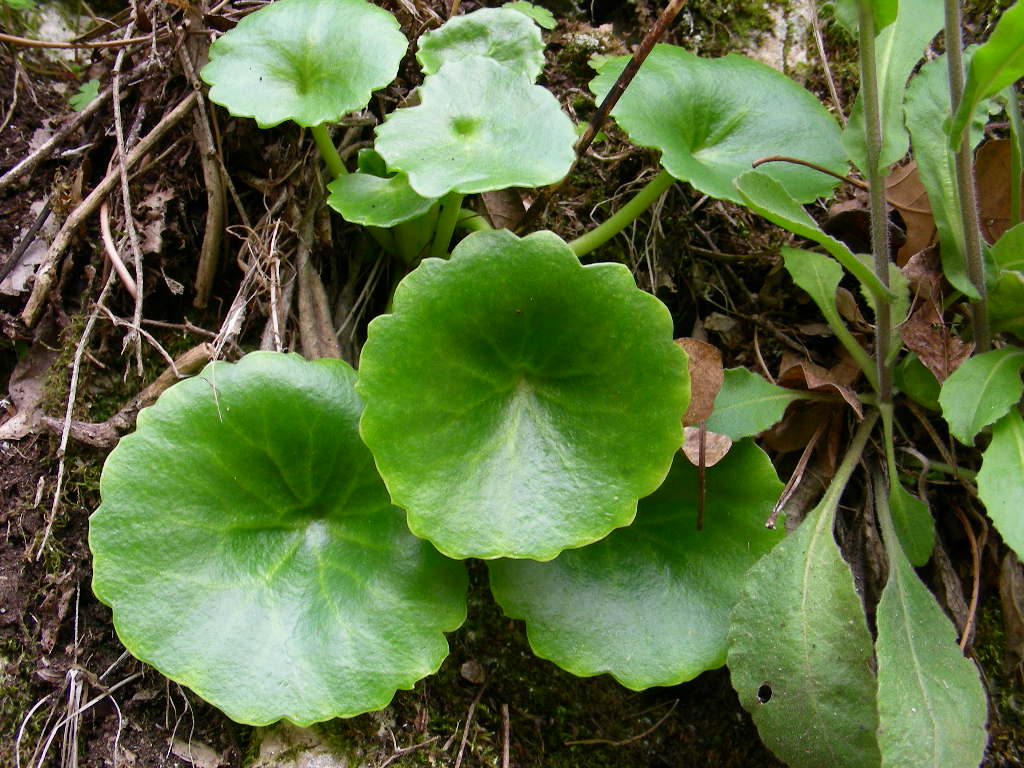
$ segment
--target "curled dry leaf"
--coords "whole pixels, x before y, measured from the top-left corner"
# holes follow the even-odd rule
[[[942,382],[970,356],[974,346],[964,342],[952,334],[944,322],[933,301],[929,300],[921,303],[899,329],[900,335],[907,347],[916,353],[921,361],[935,376],[938,382]]]
[[[690,377],[691,393],[689,405],[683,420],[683,425],[692,426],[710,417],[713,409],[715,399],[724,382],[724,372],[721,353],[717,347],[706,342],[693,338],[680,338],[675,341],[687,353]],[[706,466],[711,466],[713,462],[709,462]]]
[[[705,431],[704,436],[705,445],[703,467],[712,467],[725,457],[731,448],[733,443],[732,439],[726,435]],[[700,455],[700,427],[687,426],[684,430],[684,439],[682,450],[687,459],[695,466],[701,466]]]
[[[936,227],[929,200],[919,175],[916,163],[912,161],[905,165],[895,168],[886,179],[887,196],[890,203],[901,215],[906,225],[906,240],[900,248],[897,257],[897,264],[904,265],[916,254],[930,246],[936,238]]]
[[[1010,226],[1010,141],[1006,139],[993,139],[982,144],[977,153],[976,172],[982,232],[989,243],[995,243]]]
[[[813,391],[837,394],[851,406],[860,419],[864,416],[861,404],[851,387],[853,380],[849,378],[849,367],[842,365],[830,370],[807,360],[799,360],[790,352],[783,355],[777,384],[793,388],[804,388]]]

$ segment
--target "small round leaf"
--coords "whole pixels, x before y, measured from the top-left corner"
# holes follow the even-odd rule
[[[682,440],[681,419],[686,409],[689,388],[685,353],[673,342],[671,317],[659,300],[639,290],[627,268],[616,263],[582,266],[565,243],[548,231],[520,239],[505,230],[471,234],[455,250],[450,261],[427,259],[403,280],[394,294],[394,312],[372,320],[360,364],[359,390],[367,405],[360,426],[395,503],[407,510],[410,528],[452,557],[552,559],[563,549],[585,545],[632,521],[638,499],[659,487]]]
[[[427,76],[420,89],[421,105],[394,111],[376,130],[376,148],[391,169],[407,172],[412,187],[423,197],[440,197],[451,191],[470,194],[514,187],[532,187],[555,183],[568,173],[574,159],[575,128],[552,94],[542,87],[532,84],[527,77],[484,56],[472,56],[444,65],[437,74]]]
[[[455,630],[465,618],[466,570],[409,533],[400,510],[393,507],[357,430],[361,404],[354,390],[355,371],[338,360],[306,361],[296,355],[252,353],[236,364],[217,363],[169,389],[154,406],[140,413],[137,432],[124,438],[106,460],[101,480],[102,504],[90,519],[89,543],[94,557],[94,592],[113,609],[116,631],[127,649],[172,679],[184,684],[239,722],[264,725],[284,717],[300,725],[386,707],[396,689],[409,687],[438,668],[449,651],[442,632]]]
[[[419,40],[417,58],[425,74],[435,74],[446,64],[474,55],[485,56],[523,74],[532,82],[536,80],[544,65],[544,43],[538,26],[524,13],[509,8],[483,8],[471,13],[453,17],[438,29],[425,34]]]
[[[750,170],[752,161],[772,155],[783,155],[813,162],[839,173],[847,169],[839,126],[812,94],[765,64],[733,54],[717,59],[703,59],[672,45],[656,45],[611,113],[633,142],[662,151],[661,163],[673,176],[709,195],[744,204],[732,182],[739,175]],[[792,198],[804,203],[829,194],[837,181],[826,174],[790,163],[774,162],[758,168],[780,182]],[[600,100],[606,95],[628,62],[628,56],[605,61],[590,87]]]
[[[609,673],[631,690],[678,684],[725,663],[729,617],[748,569],[783,537],[781,531],[767,530],[763,524],[782,488],[770,460],[750,439],[737,444],[716,466],[706,469],[706,504],[703,530],[697,531],[698,469],[678,456],[666,481],[654,494],[642,500],[634,523],[583,549],[567,551],[551,562],[500,560],[489,563],[493,595],[509,617],[526,620],[529,641],[535,653],[580,676]]]
[[[437,200],[421,197],[409,186],[408,177],[404,174],[383,178],[366,173],[353,173],[338,177],[328,185],[329,194],[327,204],[349,222],[365,226],[390,227],[425,214]]]
[[[278,0],[243,18],[236,27],[217,40],[209,49],[210,62],[201,70],[201,77],[211,86],[210,99],[227,108],[234,116],[253,117],[263,129],[290,120],[307,127],[337,121],[345,114],[365,107],[373,91],[390,84],[409,45],[392,13],[363,0]]]

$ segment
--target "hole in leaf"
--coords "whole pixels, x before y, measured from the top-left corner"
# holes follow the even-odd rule
[[[765,683],[757,689],[757,698],[759,703],[766,704],[772,698],[772,689],[769,684]]]
[[[480,118],[464,116],[452,118],[452,127],[456,134],[463,136],[469,136],[476,133],[481,123]]]

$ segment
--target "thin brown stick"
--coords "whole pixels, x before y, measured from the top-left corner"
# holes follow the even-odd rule
[[[805,447],[794,471],[784,488],[782,493],[765,523],[765,527],[769,529],[775,529],[777,518],[800,484],[813,451],[830,421],[824,419],[818,426]]]
[[[580,160],[609,117],[611,111],[634,78],[656,43],[660,40],[685,4],[686,0],[670,0],[668,5],[644,37],[630,60],[591,118],[587,127],[575,146],[576,155],[572,165],[563,180],[547,187],[541,192],[526,211],[515,231],[521,232],[533,224],[538,217],[546,210],[552,199],[567,178],[572,174]]]
[[[837,113],[843,126],[847,123],[842,101],[839,95],[825,49],[817,7],[817,0],[808,0],[807,5],[809,9],[812,31],[828,88]]]
[[[392,755],[391,755],[377,768],[385,768],[401,757],[412,752],[423,748],[437,741],[439,737],[434,736],[417,744],[403,748],[396,748]]]
[[[109,204],[105,200],[100,207],[100,219],[101,237],[105,248],[105,252],[126,290],[133,299],[137,298],[138,294],[136,285],[119,255],[111,233],[109,218]]]
[[[980,551],[973,527],[960,507],[954,506],[955,511],[967,535],[970,545],[972,565],[972,591],[967,616],[959,644],[960,650],[964,652],[972,634],[976,618],[980,592],[980,576],[981,564]]]
[[[79,228],[89,216],[96,212],[103,201],[120,182],[120,169],[115,167],[68,217],[51,244],[44,261],[37,270],[35,285],[20,317],[27,326],[33,326],[38,320],[47,297],[55,282],[57,264]],[[144,157],[165,134],[188,114],[194,105],[197,94],[193,92],[183,99],[171,112],[167,113],[151,131],[135,145],[125,158],[126,166],[131,167]]]
[[[679,700],[675,699],[670,708],[660,719],[647,729],[641,733],[627,739],[617,741],[599,738],[567,741],[563,742],[565,746],[584,745],[593,745],[600,744],[618,747],[628,745],[644,738],[653,732],[671,715],[678,705]]]
[[[460,768],[462,763],[465,748],[468,741],[469,732],[476,708],[488,684],[489,683],[485,682],[480,687],[476,695],[469,708],[455,763],[453,768]]]
[[[106,48],[120,48],[150,41],[151,36],[124,38],[120,40],[106,41],[92,41],[70,42],[37,40],[0,33],[0,42],[22,47],[50,49],[76,49],[87,48],[91,49]]]
[[[501,768],[509,768],[510,762],[510,721],[509,708],[507,703],[502,703],[501,707],[502,723],[503,738],[502,759]]]

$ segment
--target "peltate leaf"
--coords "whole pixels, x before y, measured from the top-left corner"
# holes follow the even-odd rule
[[[801,392],[778,386],[767,381],[762,377],[744,368],[733,368],[725,371],[723,384],[715,400],[714,409],[705,426],[708,431],[726,435],[734,440],[758,434],[780,421],[789,403],[802,398]]]
[[[960,199],[956,181],[955,158],[948,148],[948,138],[944,129],[951,111],[946,58],[942,56],[924,65],[907,87],[904,107],[907,126],[912,138],[914,156],[921,181],[926,190],[940,240],[943,274],[956,289],[973,298],[978,298],[978,293],[967,273],[964,258],[965,239],[960,211]],[[973,147],[982,137],[988,105],[981,103],[972,122],[971,142]],[[964,51],[965,58],[970,58],[972,49]]]
[[[996,283],[990,290],[988,298],[988,312],[991,329],[995,332],[1009,331],[1019,337],[1024,337],[1024,272],[1013,270],[1004,270],[999,273]]]
[[[881,112],[883,143],[879,164],[884,168],[900,160],[907,151],[909,142],[904,122],[903,102],[907,81],[931,40],[944,25],[943,3],[933,0],[900,0],[897,19],[878,33],[875,41],[877,74]],[[841,139],[850,159],[859,168],[867,174],[866,138],[862,97],[859,93]]]
[[[743,203],[732,181],[751,168],[751,162],[772,155],[785,155],[813,162],[836,172],[845,172],[844,152],[840,144],[838,125],[814,96],[778,72],[758,62],[737,55],[705,60],[675,46],[659,45],[654,48],[611,113],[633,142],[662,151],[662,166],[675,177],[714,197]],[[837,181],[827,175],[796,164],[770,163],[760,169],[780,182],[789,195],[801,203],[829,194]],[[621,57],[604,61],[590,87],[600,100],[607,94],[630,58]]]
[[[978,48],[969,64],[962,98],[950,128],[950,141],[955,146],[959,146],[961,132],[982,100],[994,95],[1007,86],[1024,76],[1024,3],[1017,2],[1003,13],[988,41]]]
[[[706,469],[706,505],[703,531],[696,528],[699,488],[698,469],[678,454],[668,479],[654,494],[642,500],[634,523],[585,548],[566,551],[553,561],[496,560],[489,563],[492,591],[507,615],[525,620],[533,652],[582,677],[609,672],[626,687],[636,690],[656,685],[674,685],[725,663],[728,619],[747,569],[781,538],[781,531],[768,530],[763,524],[783,488],[768,457],[749,439],[738,444],[716,465]]]
[[[386,178],[364,173],[353,173],[338,177],[328,185],[329,194],[327,204],[349,222],[366,226],[390,227],[425,214],[437,200],[422,197],[412,189],[405,174],[399,174]]]
[[[588,544],[633,521],[637,500],[660,486],[682,441],[681,421],[687,406],[689,386],[685,353],[672,341],[672,321],[663,304],[637,288],[627,268],[617,264],[581,265],[565,243],[548,231],[520,239],[505,230],[473,233],[458,245],[449,261],[427,259],[401,282],[394,295],[394,312],[372,320],[361,358],[359,389],[367,404],[360,428],[396,504],[406,509],[411,530],[453,557],[551,559],[564,549]]]
[[[749,571],[741,598],[734,609],[729,632],[728,666],[742,705],[750,712],[764,743],[793,768],[865,768],[878,765],[876,683],[872,670],[872,642],[850,570],[842,559],[832,533],[835,505],[819,504],[798,528]]]
[[[544,43],[538,26],[524,13],[508,8],[482,8],[470,13],[452,17],[441,27],[425,34],[419,39],[417,59],[426,75],[437,73],[444,64],[461,60],[469,56],[484,56],[525,75],[531,82],[535,81],[544,66]]]
[[[1018,557],[1024,557],[1024,516],[1021,512],[1024,507],[1024,422],[1018,409],[1014,407],[993,426],[992,441],[984,451],[982,465],[977,478],[978,492],[987,512],[1006,544],[1012,548]]]
[[[552,94],[542,87],[531,84],[527,78],[487,57],[471,56],[444,66],[438,73],[427,77],[420,89],[421,105],[394,111],[377,130],[376,148],[391,169],[407,172],[412,187],[423,197],[440,197],[451,191],[468,194],[514,187],[532,187],[554,183],[566,175],[574,159],[575,128]]]
[[[917,576],[898,542],[892,523],[883,509],[879,514],[889,563],[889,576],[878,605],[876,653],[878,666],[879,743],[883,766],[897,768],[976,768],[982,760],[986,744],[986,696],[974,663],[964,657],[957,643],[955,629],[930,592]]]
[[[239,722],[264,725],[284,717],[300,725],[386,707],[396,691],[437,670],[449,649],[442,633],[456,629],[465,617],[466,570],[408,532],[401,511],[393,507],[357,430],[361,404],[353,388],[356,373],[340,360],[308,362],[295,355],[252,353],[236,364],[217,363],[166,391],[154,406],[139,413],[137,432],[124,438],[106,460],[100,484],[102,504],[90,519],[89,543],[94,557],[93,587],[99,599],[113,608],[116,631],[127,649],[172,679],[184,684]]]
[[[392,14],[364,0],[277,0],[242,18],[236,27],[217,40],[209,49],[210,61],[199,74],[211,87],[209,97],[236,116],[253,117],[260,127],[267,128],[289,120],[308,127],[338,120],[347,113],[365,107],[372,92],[391,83],[409,44]]]
[[[965,445],[972,445],[979,431],[1003,417],[1020,399],[1024,389],[1020,374],[1021,368],[1024,364],[1024,350],[1012,347],[1007,347],[971,357],[963,363],[946,379],[941,388],[939,400],[945,418],[953,435]]]

